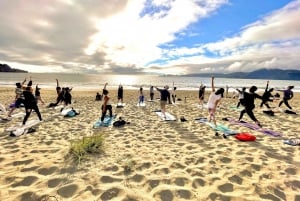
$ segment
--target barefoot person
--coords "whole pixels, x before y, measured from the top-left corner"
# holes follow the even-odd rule
[[[139,92],[138,105],[144,104],[144,100],[143,87],[140,87]]]
[[[124,104],[123,103],[123,86],[120,84],[118,88],[118,96],[117,94],[118,98],[118,103]]]
[[[163,115],[163,116],[166,120],[166,107],[167,101],[170,105],[171,104],[171,100],[169,90],[168,92],[169,86],[167,85],[163,88],[165,89],[160,89],[157,87],[155,88],[159,91],[161,95],[160,99],[161,111]]]
[[[150,88],[150,92],[149,90],[150,94],[150,100],[153,101],[154,99],[154,86],[151,85]]]
[[[240,113],[239,121],[241,121],[243,117],[243,116],[246,112],[250,118],[259,126],[261,126],[259,121],[256,118],[253,112],[254,107],[255,109],[255,105],[254,103],[256,98],[262,99],[262,97],[255,93],[257,89],[256,85],[249,88],[249,94],[248,92],[244,92],[244,96],[243,103],[244,108]]]
[[[103,97],[104,95],[103,99],[102,108],[101,106],[102,111],[101,122],[103,122],[106,114],[108,110],[109,112],[110,117],[114,116],[112,114],[112,106],[110,102],[110,97],[108,95],[109,92],[107,91],[109,90],[103,89]]]
[[[26,114],[23,120],[23,125],[25,125],[33,109],[35,111],[40,121],[42,121],[42,119],[37,103],[36,99],[33,94],[32,91],[33,91],[32,87],[28,86],[24,92],[23,90],[24,99],[24,103]]]
[[[199,104],[203,110],[204,98],[205,94],[205,90],[206,86],[202,84],[202,81],[199,88],[198,96],[199,98]]]
[[[39,101],[43,104],[45,103],[41,96],[40,90],[42,89],[38,87],[38,85],[37,83],[35,90],[35,97],[38,104],[38,100]]]
[[[271,108],[268,103],[270,101],[274,101],[270,98],[275,96],[272,95],[272,93],[274,89],[272,88],[268,89],[269,85],[269,81],[267,81],[267,84],[264,92],[262,96],[262,103],[261,101],[260,107],[263,107],[264,104],[269,110]]]
[[[21,82],[16,83],[15,95],[15,99],[14,103],[12,107],[8,113],[8,117],[11,117],[11,115],[15,109],[20,107],[21,104],[24,104],[24,99],[23,90],[27,89],[25,88],[27,87],[23,85],[26,83],[26,77],[22,83],[19,83]]]
[[[288,101],[292,99],[293,97],[293,93],[292,88],[293,90],[294,86],[288,86],[287,89],[283,90],[279,90],[277,91],[282,91],[283,93],[283,98],[280,102],[278,106],[279,108],[282,104],[283,102],[288,108],[292,110],[292,108],[289,104]]]
[[[208,110],[209,116],[208,120],[210,121],[213,120],[215,126],[217,126],[216,121],[215,115],[217,108],[218,104],[219,104],[221,99],[223,96],[224,92],[224,88],[219,88],[216,92],[214,84],[214,77],[211,77],[211,86],[212,90],[208,100]]]

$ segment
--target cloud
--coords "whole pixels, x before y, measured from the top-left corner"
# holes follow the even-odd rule
[[[208,18],[224,5],[228,4],[227,0],[139,0],[112,0],[108,1],[86,0],[45,0],[41,1],[31,0],[22,1],[14,0],[2,0],[0,4],[0,62],[11,64],[15,67],[36,72],[40,71],[83,72],[102,72],[125,73],[156,72],[180,74],[215,71],[248,71],[263,67],[272,68],[299,68],[300,64],[297,53],[300,49],[300,6],[299,0],[290,3],[284,7],[265,16],[259,20],[241,28],[240,32],[228,38],[208,44],[196,44],[192,47],[178,46],[176,42],[181,41],[195,33],[190,33],[189,27],[203,18]]]
[[[102,1],[88,0],[84,1],[74,0],[48,0],[40,1],[30,0],[24,1],[6,0],[0,2],[1,10],[0,14],[1,20],[0,56],[2,61],[36,65],[55,66],[62,67],[66,70],[81,70],[94,68],[99,71],[119,71],[114,66],[127,69],[131,67],[144,71],[146,64],[160,58],[164,52],[159,46],[176,40],[177,34],[184,34],[185,29],[191,24],[215,10],[225,2],[224,0],[208,1],[167,0],[157,1],[133,0],[129,1],[121,0]]]
[[[194,48],[179,48],[171,50],[165,54],[177,57],[181,59],[175,59],[164,65],[165,66],[179,64],[187,67],[187,71],[191,73],[195,73],[199,72],[206,67],[208,72],[215,71],[221,72],[244,71],[250,71],[262,68],[299,69],[300,65],[299,58],[296,53],[300,51],[300,25],[299,21],[300,17],[300,1],[294,1],[283,8],[263,17],[262,19],[243,28],[240,33],[235,36],[217,42],[205,44]],[[198,50],[198,56],[196,56]]]

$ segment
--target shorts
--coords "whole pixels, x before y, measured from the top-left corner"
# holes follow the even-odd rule
[[[24,99],[20,98],[18,98],[15,103],[15,107],[18,108],[19,108],[22,103],[24,104]]]
[[[160,103],[161,107],[162,107],[166,106],[167,102],[168,101],[160,101]]]

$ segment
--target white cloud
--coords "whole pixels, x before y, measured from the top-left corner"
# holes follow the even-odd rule
[[[14,0],[1,0],[0,5],[0,63],[11,63],[22,69],[28,70],[57,71],[74,71],[78,72],[93,71],[152,72],[194,73],[202,71],[234,71],[238,70],[247,71],[264,67],[271,68],[299,68],[300,63],[297,54],[300,50],[300,0],[294,1],[283,8],[266,15],[260,20],[242,28],[240,32],[230,38],[212,43],[200,45],[195,44],[194,48],[186,47],[175,47],[173,41],[189,35],[188,29],[190,25],[216,12],[222,5],[227,4],[228,0],[127,0],[111,0],[107,1],[95,0],[45,0],[41,1],[31,0],[22,1]]]

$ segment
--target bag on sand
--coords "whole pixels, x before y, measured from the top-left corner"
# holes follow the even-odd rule
[[[113,124],[114,127],[120,127],[126,124],[126,121],[122,120],[118,120],[117,122],[116,120]]]
[[[70,110],[66,115],[63,116],[66,117],[73,117],[79,114],[80,113],[75,110],[74,109]]]

